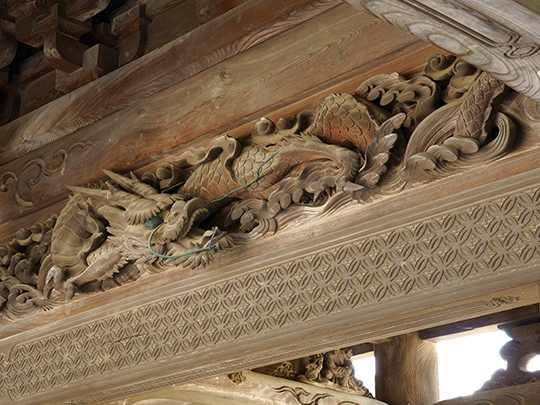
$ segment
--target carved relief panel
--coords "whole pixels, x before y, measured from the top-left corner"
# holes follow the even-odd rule
[[[153,173],[125,176],[105,170],[108,180],[85,187],[70,187],[73,195],[58,217],[51,218],[46,239],[42,241],[30,230],[22,229],[15,240],[3,244],[1,249],[5,321],[40,307],[47,308],[60,300],[113,287],[150,274],[181,265],[194,268],[205,265],[223,252],[278,231],[291,221],[304,221],[341,210],[340,206],[369,202],[381,196],[396,193],[417,183],[438,179],[497,159],[510,152],[517,137],[526,137],[532,127],[540,125],[540,107],[530,99],[512,92],[494,77],[456,58],[437,55],[430,59],[424,71],[409,78],[394,74],[376,76],[362,83],[354,94],[334,94],[322,101],[315,109],[275,123],[263,117],[256,126],[250,138],[239,140],[224,136],[215,139],[206,146],[171,157]],[[485,220],[487,214],[483,211],[473,215],[476,221]],[[461,244],[471,236],[467,233],[459,238]],[[58,168],[47,173],[54,176]],[[455,255],[448,253],[450,263]]]

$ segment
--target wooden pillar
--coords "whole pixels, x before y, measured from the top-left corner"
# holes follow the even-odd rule
[[[391,405],[430,405],[439,401],[438,366],[436,347],[434,343],[421,340],[419,334],[415,332],[395,337],[376,345],[374,349],[376,361],[376,375],[375,382],[376,398]]]

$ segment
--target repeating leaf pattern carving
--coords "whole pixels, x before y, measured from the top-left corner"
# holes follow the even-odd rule
[[[324,251],[303,256],[281,265],[267,268],[126,311],[52,335],[14,346],[8,360],[2,360],[0,371],[0,392],[13,400],[96,376],[155,361],[280,328],[401,296],[512,269],[540,261],[540,187],[513,194],[343,244]]]

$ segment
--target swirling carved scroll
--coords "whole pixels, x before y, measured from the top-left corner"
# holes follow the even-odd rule
[[[16,173],[12,172],[5,172],[0,177],[0,193],[13,193],[15,202],[22,207],[33,207],[34,204],[30,198],[23,196],[28,190],[35,186],[45,177],[50,177],[64,173],[70,153],[77,148],[84,149],[94,144],[90,142],[76,142],[68,147],[59,149],[53,154],[50,162],[40,158],[29,161]]]
[[[374,398],[361,381],[355,378],[355,373],[353,363],[351,359],[352,352],[340,349],[336,349],[325,353],[320,353],[303,358],[255,369],[253,371],[281,378],[292,380],[296,380],[307,384],[370,398]]]
[[[530,322],[523,324],[511,324],[501,326],[512,339],[503,346],[500,351],[501,357],[507,361],[507,367],[496,371],[490,380],[485,383],[482,388],[483,391],[492,390],[500,388],[533,383],[540,381],[540,371],[527,371],[527,364],[529,360],[540,353],[540,324],[536,318]]]

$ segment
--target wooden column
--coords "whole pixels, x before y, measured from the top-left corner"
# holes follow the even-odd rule
[[[376,372],[376,398],[391,405],[430,405],[439,401],[438,365],[436,347],[434,343],[421,340],[417,331],[392,338],[379,344],[375,344]]]

